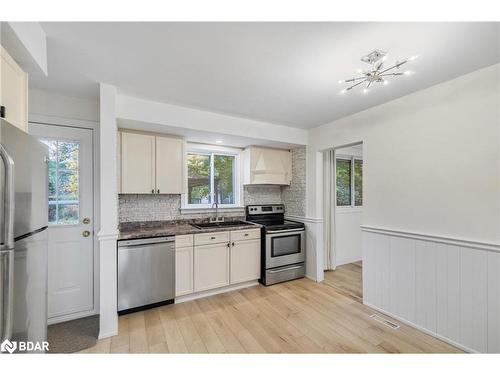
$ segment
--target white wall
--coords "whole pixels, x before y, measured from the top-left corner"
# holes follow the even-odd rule
[[[53,116],[63,118],[99,122],[99,102],[94,100],[74,97],[59,93],[51,92],[43,90],[29,88],[29,101],[28,99],[30,121],[33,115]]]
[[[376,232],[376,236],[363,236],[363,278],[364,302],[424,330],[470,350],[498,352],[500,339],[500,289],[498,285],[500,242],[500,65],[494,65],[314,129],[310,133],[308,165],[315,166],[318,162],[319,150],[363,141],[364,183],[363,231]],[[308,168],[308,214],[318,216],[322,213],[321,168]]]
[[[321,155],[318,151],[363,140],[364,170],[364,201],[363,224],[380,227],[494,242],[500,242],[500,168],[499,83],[500,65],[495,65],[322,126],[312,129],[309,137],[307,179],[309,183],[307,197],[308,216],[322,217],[322,194],[317,194],[321,189],[321,169],[315,168]]]
[[[308,131],[306,130],[233,116],[185,107],[170,104],[151,101],[124,95],[117,95],[117,118],[125,120],[150,123],[189,129],[233,136],[242,136],[257,139],[300,145],[307,145]]]

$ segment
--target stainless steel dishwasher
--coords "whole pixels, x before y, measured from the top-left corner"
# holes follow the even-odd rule
[[[169,303],[173,303],[175,295],[175,236],[128,240],[118,241],[118,314],[123,314]]]

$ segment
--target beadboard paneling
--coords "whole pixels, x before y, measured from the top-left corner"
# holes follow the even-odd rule
[[[462,348],[471,351],[496,353],[500,352],[500,254],[496,244],[480,244],[478,248],[471,247],[469,243],[460,244],[461,240],[451,239],[448,244],[443,240],[433,241],[431,236],[426,241],[421,233],[414,237],[382,230],[378,233],[373,228],[363,231],[363,299],[364,303],[403,320]]]

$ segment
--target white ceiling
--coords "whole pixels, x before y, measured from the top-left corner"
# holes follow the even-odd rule
[[[102,81],[117,86],[120,92],[158,101],[302,128],[311,128],[481,68],[499,62],[499,28],[497,23],[110,23],[41,23],[48,36],[48,77],[31,76],[32,87],[52,90],[77,96],[98,97],[98,82]],[[394,80],[387,87],[377,87],[368,94],[362,94],[361,90],[339,95],[339,80],[353,76],[356,70],[364,65],[358,58],[376,48],[389,52],[388,62],[418,54],[419,58],[407,68],[416,71],[415,75]]]

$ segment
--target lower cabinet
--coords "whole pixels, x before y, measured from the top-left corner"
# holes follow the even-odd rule
[[[194,291],[197,292],[229,285],[229,247],[227,241],[223,243],[195,246],[194,249]]]
[[[176,257],[175,261],[176,279],[176,297],[209,290],[239,283],[260,279],[260,266],[261,252],[260,229],[250,229],[224,232],[200,233],[193,235],[182,235],[176,236]]]
[[[184,295],[193,293],[194,289],[193,282],[193,247],[186,247],[176,248],[175,265],[175,293],[176,297]]]
[[[256,239],[252,240],[234,241],[231,246],[230,265],[230,280],[231,284],[260,279],[260,271],[261,263],[260,265],[261,253],[261,244],[260,239]]]

